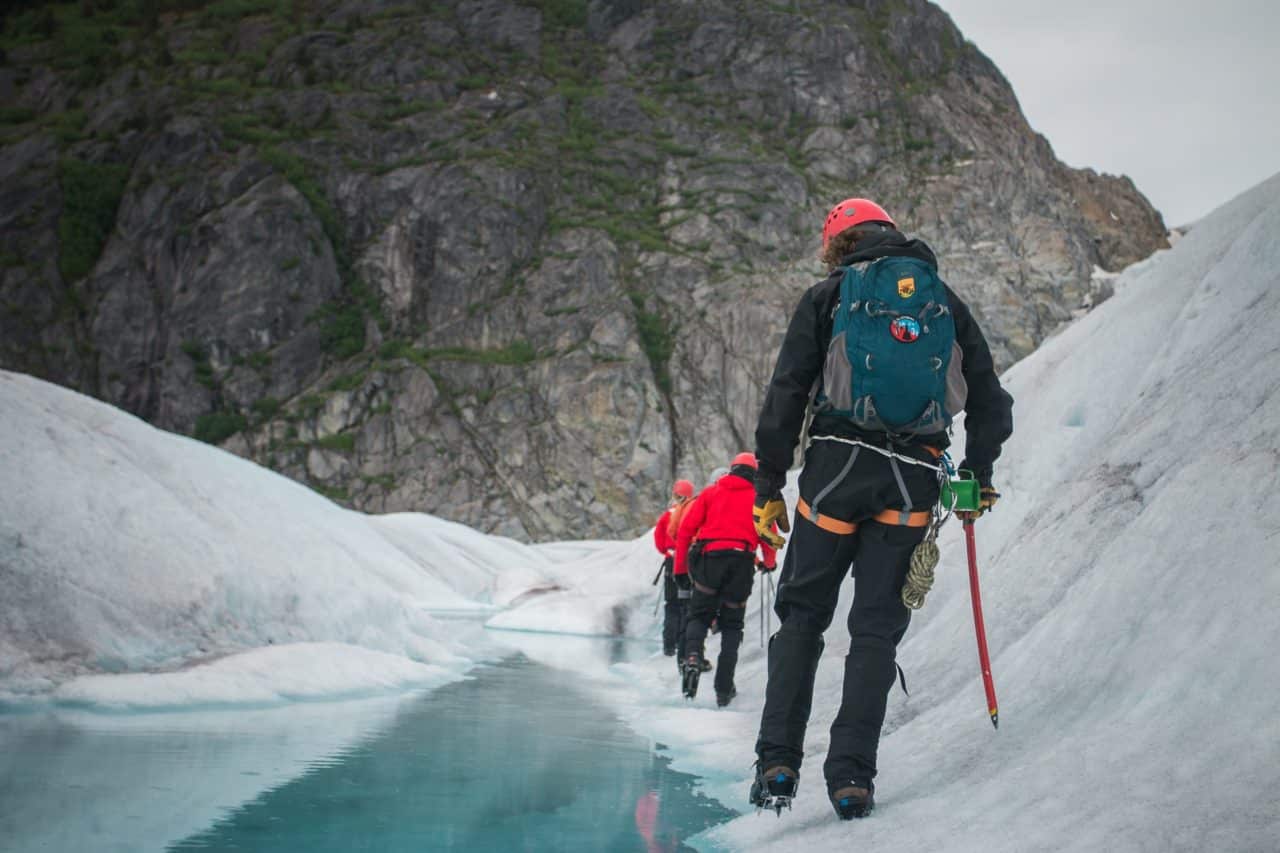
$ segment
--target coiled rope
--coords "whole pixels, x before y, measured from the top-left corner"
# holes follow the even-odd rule
[[[935,541],[928,537],[914,549],[910,559],[910,566],[901,593],[901,600],[908,609],[917,610],[923,607],[927,593],[931,590],[935,577],[934,571],[940,559],[940,551]]]
[[[909,568],[901,593],[901,600],[906,607],[917,611],[923,607],[926,595],[931,591],[935,577],[935,569],[940,559],[940,552],[936,540],[941,528],[953,514],[956,496],[952,491],[950,505],[943,506],[941,500],[933,507],[933,518],[924,539],[913,551],[910,559]],[[949,456],[944,454],[939,476],[940,484],[953,470]]]

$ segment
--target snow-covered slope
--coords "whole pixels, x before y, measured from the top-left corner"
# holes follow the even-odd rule
[[[260,703],[442,682],[468,667],[480,625],[433,618],[443,612],[489,613],[527,591],[554,583],[552,560],[538,550],[421,514],[371,517],[344,510],[307,489],[228,453],[159,430],[104,404],[26,376],[0,372],[0,626],[0,697],[47,696],[78,703],[149,707],[232,702]]]
[[[748,815],[711,833],[714,842],[734,848],[942,850],[1276,850],[1280,840],[1280,569],[1280,181],[1277,176],[1201,221],[1177,246],[1125,271],[1111,300],[1049,341],[1005,376],[1015,399],[1016,432],[995,472],[1004,497],[997,511],[977,524],[984,602],[1001,713],[999,732],[988,723],[975,652],[961,532],[955,523],[945,533],[938,583],[899,651],[913,694],[894,691],[880,758],[879,811],[868,821],[841,825],[825,800],[821,769],[848,644],[842,613],[828,633],[796,810],[781,817]],[[627,671],[627,681],[664,698],[633,713],[634,724],[673,746],[678,763],[712,775],[711,792],[743,808],[764,683],[763,654],[749,638],[735,711],[715,712],[708,696],[694,709],[680,708],[674,676],[665,661]]]

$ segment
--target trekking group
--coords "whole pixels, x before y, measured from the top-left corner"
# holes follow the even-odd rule
[[[654,527],[654,542],[664,559],[663,653],[676,658],[684,696],[696,699],[700,675],[713,668],[716,705],[724,708],[738,695],[734,679],[755,574],[776,571],[776,552],[786,544],[774,608],[781,625],[768,641],[768,675],[756,749],[756,774],[748,798],[758,807],[788,807],[798,788],[817,669],[845,574],[855,577],[842,691],[823,771],[829,799],[840,819],[862,818],[873,809],[878,747],[900,642],[924,593],[907,576],[947,515],[939,499],[956,469],[975,480],[979,492],[966,523],[994,507],[993,466],[1012,430],[1012,397],[1001,387],[985,337],[966,305],[939,277],[937,260],[926,243],[905,237],[885,209],[867,199],[851,198],[836,204],[824,221],[821,258],[831,273],[804,293],[791,317],[757,423],[754,452],[741,452],[698,493],[687,479],[674,483],[671,506]],[[782,493],[802,432],[808,433],[794,516],[790,518]],[[964,412],[965,452],[958,468],[950,464],[950,421]],[[718,628],[721,649],[714,668],[706,659],[705,637]]]

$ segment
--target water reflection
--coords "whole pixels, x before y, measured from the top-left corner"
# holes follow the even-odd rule
[[[693,777],[671,771],[666,760],[655,756],[648,742],[632,734],[585,692],[573,671],[542,666],[522,654],[478,671],[474,680],[443,687],[404,707],[393,725],[380,734],[312,768],[302,776],[256,798],[216,825],[171,847],[175,850],[205,849],[341,851],[501,850],[670,851],[690,849],[682,842],[707,827],[728,819],[732,813],[693,790]],[[621,646],[609,655],[623,657],[631,652]]]
[[[320,756],[338,754],[393,724],[399,709],[419,698],[405,695],[336,703],[303,703],[280,708],[231,711],[140,714],[106,714],[71,711],[0,714],[0,851],[91,851],[98,853],[156,851],[213,823],[241,804],[299,775]]]

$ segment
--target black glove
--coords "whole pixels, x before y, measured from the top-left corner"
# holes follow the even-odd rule
[[[971,466],[967,459],[961,462],[958,470],[967,470],[973,473],[974,478],[978,481],[980,488],[988,488],[992,487],[993,477],[993,470],[991,466],[979,467]]]
[[[766,564],[762,559],[756,558],[755,563],[756,569],[761,573],[769,573],[775,571],[777,568],[776,562],[771,565]]]
[[[786,473],[773,471],[761,462],[756,472],[753,482],[757,499],[766,498],[779,494],[786,484]]]

